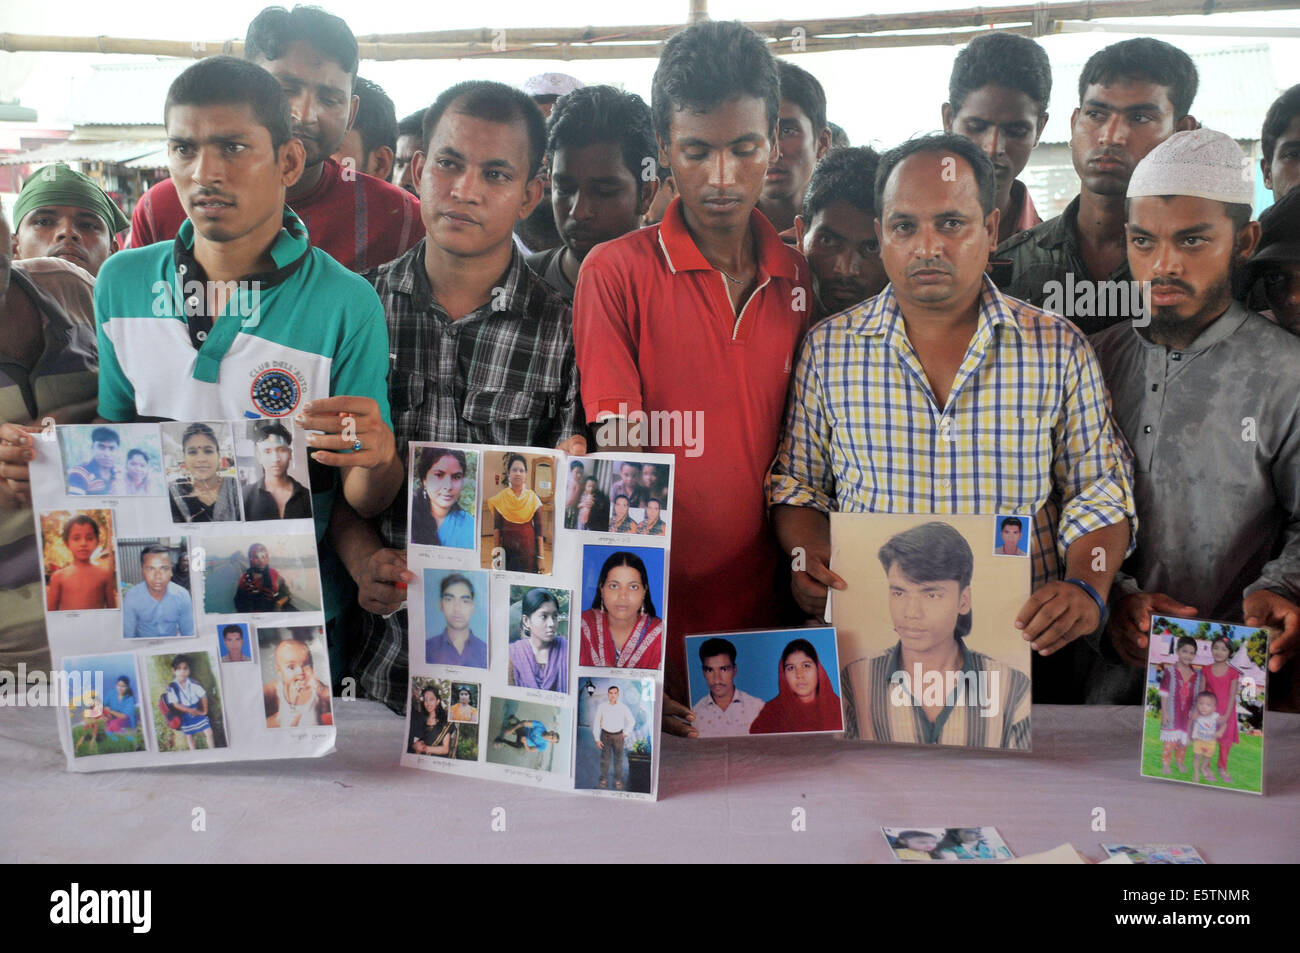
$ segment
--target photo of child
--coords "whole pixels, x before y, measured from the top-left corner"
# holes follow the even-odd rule
[[[41,513],[42,561],[45,578],[46,607],[48,611],[114,609],[118,607],[116,561],[113,544],[113,512],[106,509],[74,511],[59,510]]]
[[[62,660],[60,669],[68,674],[70,686],[75,675],[80,692],[68,698],[71,719],[74,758],[147,750],[141,720],[140,702],[137,696],[139,682],[135,656],[129,652],[105,656],[69,657]]]
[[[215,659],[208,651],[176,654],[166,653],[149,657],[147,663],[150,699],[156,707],[153,716],[155,735],[158,751],[163,753],[190,750],[210,750],[227,746],[220,690]]]
[[[1141,775],[1262,794],[1263,728],[1268,630],[1212,621],[1153,616],[1151,627]],[[1192,748],[1192,764],[1188,765],[1187,751]]]

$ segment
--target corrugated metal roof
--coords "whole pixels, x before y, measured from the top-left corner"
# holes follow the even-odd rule
[[[0,155],[0,165],[29,164],[48,164],[58,162],[86,162],[125,163],[131,160],[151,155],[161,150],[165,153],[166,140],[115,140],[111,141],[93,141],[65,142],[45,146],[25,152]],[[156,166],[142,166],[150,169]]]
[[[1223,132],[1239,140],[1258,140],[1266,109],[1280,93],[1269,47],[1261,44],[1190,54],[1199,74],[1198,90],[1191,111],[1203,126]],[[1060,143],[1069,141],[1069,117],[1078,104],[1078,80],[1085,61],[1053,65],[1053,85],[1049,122],[1042,138],[1043,143]]]
[[[79,125],[158,125],[162,123],[166,93],[175,77],[195,61],[169,59],[134,63],[99,64],[74,79],[67,120]]]

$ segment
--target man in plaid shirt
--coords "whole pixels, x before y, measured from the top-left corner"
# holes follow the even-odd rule
[[[405,460],[410,440],[524,445],[586,452],[569,305],[528,269],[512,238],[512,228],[542,200],[539,172],[546,135],[541,115],[526,94],[499,83],[471,80],[446,90],[424,115],[424,151],[416,155],[413,172],[427,235],[408,252],[369,275],[384,304],[390,335],[390,400],[399,458]],[[407,693],[407,615],[398,609],[414,576],[405,566],[407,495],[402,492],[374,527],[345,510],[331,527],[340,555],[358,585],[362,614],[360,639],[349,654],[365,693],[403,711]]]
[[[986,156],[960,136],[938,135],[909,141],[882,157],[876,180],[877,233],[890,285],[879,295],[816,326],[806,337],[795,373],[782,440],[769,476],[768,497],[777,534],[784,549],[804,548],[807,570],[794,573],[792,588],[801,608],[812,616],[823,612],[828,586],[844,590],[846,582],[828,568],[830,510],[911,513],[1020,513],[1035,517],[1034,591],[1015,621],[1039,656],[1052,655],[1080,636],[1098,634],[1111,581],[1131,546],[1134,515],[1131,454],[1114,424],[1096,358],[1084,336],[1068,322],[998,292],[983,270],[998,229],[994,172]]]

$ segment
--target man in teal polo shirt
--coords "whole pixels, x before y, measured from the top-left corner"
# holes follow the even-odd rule
[[[382,305],[371,285],[310,244],[304,225],[284,203],[285,191],[303,170],[303,145],[291,136],[289,105],[275,80],[259,67],[231,57],[211,57],[185,70],[170,88],[165,109],[170,170],[188,217],[174,241],[118,253],[101,270],[95,296],[100,359],[99,412],[107,420],[159,419],[202,420],[291,416],[305,430],[312,461],[313,510],[319,539],[327,525],[338,483],[349,503],[363,516],[374,516],[393,500],[405,473],[395,453],[387,393],[388,340]],[[318,465],[340,468],[339,479]]]

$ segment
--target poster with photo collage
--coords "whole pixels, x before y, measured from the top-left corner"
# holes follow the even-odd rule
[[[657,795],[669,552],[672,528],[673,456],[603,453],[577,457],[537,449],[445,443],[411,443],[409,453],[407,566],[416,575],[407,592],[410,669],[407,722],[400,747],[402,765],[616,798],[653,800]]]
[[[215,761],[321,756],[333,750],[335,737],[323,597],[307,471],[308,449],[299,430],[273,419],[57,426],[38,436],[38,452],[31,466],[32,492],[53,674],[64,682],[58,728],[70,771],[85,771]]]

